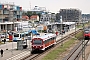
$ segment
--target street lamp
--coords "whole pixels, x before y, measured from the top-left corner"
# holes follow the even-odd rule
[[[76,20],[75,22],[75,39],[76,37]]]
[[[62,27],[63,21],[62,20],[62,16],[60,16],[60,20],[61,26],[61,39],[63,36]],[[63,40],[61,45],[62,47],[63,45]]]
[[[28,39],[31,38],[31,32],[28,32]],[[29,51],[31,50],[30,47],[30,43],[31,41],[29,39]],[[29,37],[29,35],[30,35],[30,36]],[[32,52],[30,52],[30,53],[31,53]]]
[[[29,41],[29,50],[31,54],[31,52],[30,49],[31,51],[30,44],[31,40],[30,42],[31,38],[31,29],[29,29],[28,33],[28,37],[27,37]],[[32,28],[30,26],[30,23],[28,23],[28,28]]]
[[[12,57],[13,55],[13,38],[12,41],[12,52],[11,50],[12,53]],[[12,33],[13,37],[14,39],[14,33]],[[13,22],[13,27],[14,25],[14,20]],[[12,13],[12,10],[11,11]]]
[[[11,14],[10,18],[12,18],[13,26],[14,28],[15,26],[14,25],[14,21],[13,16],[14,18],[13,13],[14,15],[13,10],[13,8],[11,8],[10,11],[10,16]],[[11,34],[13,35],[12,42],[12,48],[11,53],[12,51],[12,57],[13,55],[13,43],[14,33],[12,32]],[[13,28],[13,30],[14,30],[14,29]]]
[[[7,23],[6,26],[6,38],[4,39],[7,39]],[[6,50],[8,50],[7,46],[7,42],[6,45]]]

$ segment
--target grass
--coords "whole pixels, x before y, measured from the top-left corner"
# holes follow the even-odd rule
[[[90,22],[89,22],[84,25],[86,26],[90,24]]]
[[[14,42],[11,40],[7,41],[10,42]]]
[[[80,31],[77,35],[76,33],[76,38],[79,38],[83,36],[83,31]]]
[[[86,26],[90,25],[90,22],[86,23],[84,23],[84,26]],[[77,28],[82,28],[82,24],[78,25],[77,24]]]
[[[0,41],[0,45],[5,43],[1,42]]]
[[[54,60],[59,56],[57,55],[61,54],[67,50],[67,48],[69,48],[73,43],[74,45],[75,39],[72,38],[72,39],[68,41],[63,44],[63,47],[59,47],[52,51],[43,58],[42,60]]]
[[[71,39],[64,43],[62,48],[61,46],[60,46],[54,50],[50,52],[44,57],[43,56],[42,60],[56,60],[54,59],[58,58],[58,56],[66,51],[67,51],[67,49],[73,45],[75,43],[76,39],[72,38]],[[77,39],[78,38],[82,36],[82,32],[78,32],[80,33],[76,34]]]
[[[81,25],[77,25],[77,28],[82,28],[82,25],[80,24]]]

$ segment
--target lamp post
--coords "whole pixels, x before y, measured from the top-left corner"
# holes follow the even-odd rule
[[[28,39],[31,38],[31,31],[28,31]],[[29,50],[31,54],[31,52],[30,49],[31,51],[30,47],[30,43],[31,41],[29,39]],[[29,26],[30,26],[28,22],[28,26],[30,28]],[[30,30],[31,30],[32,29],[30,29]]]
[[[13,8],[11,8],[10,11],[10,18],[12,18],[13,26],[14,27],[16,27],[14,25],[14,21],[13,16],[14,18],[13,13],[14,15],[13,10]],[[14,33],[13,32],[11,33],[13,38],[12,39],[12,48],[11,53],[12,51],[12,57],[13,55],[13,43]],[[14,30],[14,28],[12,29]]]
[[[12,57],[13,55],[13,39],[12,42],[12,52],[11,50],[12,53]],[[13,19],[12,23],[13,22],[14,29],[13,30],[15,29],[14,22],[13,18],[12,21]],[[13,37],[14,39],[14,33],[12,33]],[[12,14],[13,16],[13,11],[11,9]]]
[[[76,37],[76,20],[75,22],[75,39]]]
[[[7,39],[7,23],[6,26],[6,38],[4,39]],[[7,46],[7,42],[6,45],[6,50],[8,50]],[[6,41],[5,40],[5,42],[6,42]]]
[[[62,27],[63,21],[62,20],[62,16],[60,16],[60,20],[61,26],[61,39],[63,36]],[[61,46],[63,46],[63,42],[62,40]]]
[[[31,41],[29,40],[33,39],[31,37],[32,32],[31,29],[30,25],[31,27],[31,23],[28,23],[29,30],[28,33],[29,45],[29,50],[31,54],[31,48],[30,43]]]

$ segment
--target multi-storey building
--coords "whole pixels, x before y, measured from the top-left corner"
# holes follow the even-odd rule
[[[82,20],[86,21],[90,21],[90,14],[82,14]]]
[[[60,22],[60,13],[57,13],[56,16],[56,21],[54,22]]]
[[[71,9],[60,9],[59,13],[57,15],[57,19],[60,19],[60,16],[62,16],[62,20],[66,22],[68,21],[69,22],[80,22],[82,17],[81,12],[81,10],[77,9],[73,9],[69,8]]]
[[[42,14],[40,18],[40,22],[42,22],[46,24],[50,24],[48,23],[53,22],[56,20],[56,14]]]
[[[0,31],[3,30],[7,30],[5,29],[9,30],[13,30],[14,29],[13,26],[14,26],[13,22],[18,21],[20,21],[22,17],[22,7],[18,6],[16,6],[13,4],[0,4]],[[8,22],[7,24],[5,23]],[[6,25],[7,25],[7,26],[6,27]],[[7,29],[7,27],[8,27],[8,28]]]
[[[35,6],[34,8],[30,10],[32,13],[41,14],[43,14],[47,13],[46,8],[44,7]]]

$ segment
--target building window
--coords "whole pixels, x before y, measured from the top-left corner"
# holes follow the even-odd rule
[[[2,19],[0,19],[0,22],[2,22]]]
[[[9,11],[7,10],[3,10],[3,14],[9,14]]]

